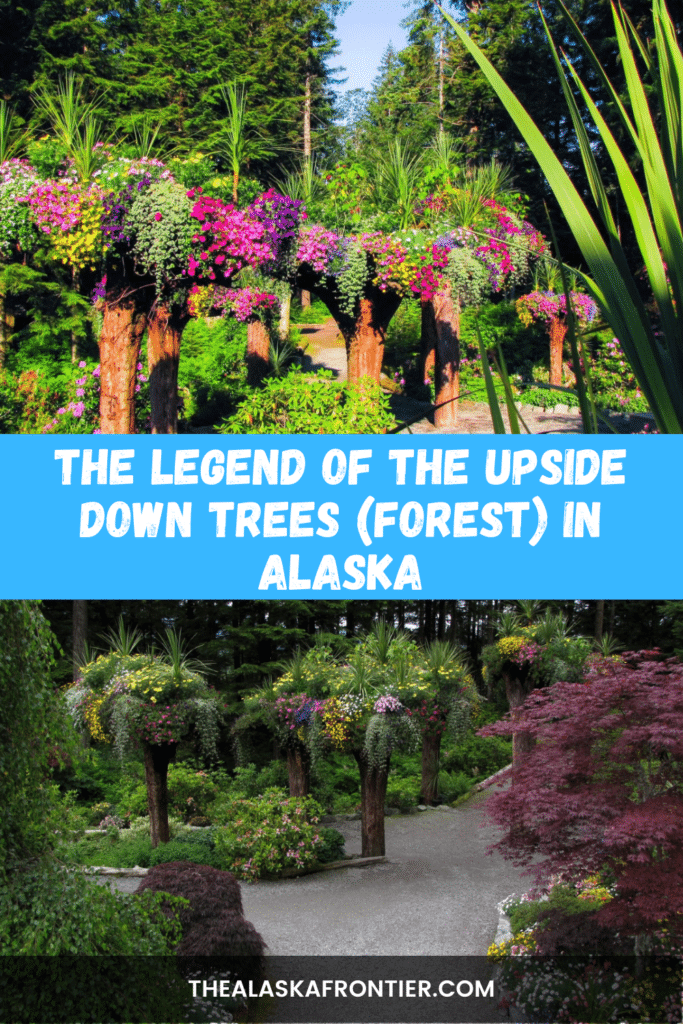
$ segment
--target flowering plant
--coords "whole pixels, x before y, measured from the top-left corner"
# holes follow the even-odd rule
[[[175,744],[192,729],[196,729],[205,754],[215,756],[219,725],[223,720],[225,709],[224,702],[199,673],[148,655],[129,656],[112,652],[84,666],[80,683],[67,693],[67,706],[76,727],[100,741],[114,739],[116,749],[121,755],[140,742],[155,745]]]
[[[515,306],[520,320],[526,327],[530,326],[533,320],[538,320],[549,325],[553,320],[566,317],[567,310],[565,293],[557,294],[551,291],[540,292],[535,291],[521,297],[516,301]],[[596,317],[598,311],[596,303],[590,296],[580,293],[572,292],[570,296],[573,309],[580,327],[584,327]]]
[[[28,203],[33,218],[40,231],[49,236],[54,253],[54,258],[79,270],[94,269],[107,245],[102,236],[102,222],[104,210],[104,193],[97,184],[87,185],[63,180],[42,182],[32,185],[24,200]]]
[[[201,195],[202,190],[198,188],[187,191],[187,198],[195,200],[191,210],[191,217],[200,223],[190,238],[195,247],[189,258],[187,273],[192,278],[212,281],[228,279],[246,266],[256,268],[264,263],[273,262],[277,255],[265,222],[220,200]]]
[[[257,288],[246,287],[239,289],[227,289],[218,287],[214,290],[213,301],[213,306],[227,311],[231,311],[237,320],[244,323],[256,320],[265,320],[274,310],[278,303],[277,296]]]
[[[260,798],[249,800],[232,800],[214,806],[212,813],[214,820],[224,824],[213,832],[215,848],[227,868],[239,878],[248,881],[254,881],[263,876],[277,876],[288,868],[304,868],[317,860],[317,852],[324,842],[319,825],[322,809],[312,798],[287,798],[281,790],[270,788]]]
[[[29,207],[23,201],[28,191],[37,181],[36,172],[27,161],[14,159],[0,163],[0,259],[7,262],[14,256],[18,256],[32,249],[37,239]]]

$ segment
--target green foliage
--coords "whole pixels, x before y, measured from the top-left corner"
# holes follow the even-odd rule
[[[463,773],[471,777],[486,778],[510,764],[512,757],[512,745],[510,740],[494,737],[481,737],[470,733],[442,757],[442,765],[450,773]]]
[[[403,811],[407,811],[412,807],[419,803],[420,789],[420,783],[419,778],[409,779],[402,778],[394,779],[391,774],[387,785],[386,800],[387,805],[391,807],[396,807]]]
[[[175,861],[185,861],[217,867],[221,867],[222,859],[214,851],[214,841],[210,829],[177,834],[167,843],[159,845],[156,849],[152,848],[148,824],[144,822],[145,832],[122,830],[116,833],[113,843],[107,833],[100,837],[89,837],[60,848],[60,854],[67,863],[83,865],[129,869],[136,866],[146,868]]]
[[[196,231],[197,223],[191,216],[191,205],[187,198],[185,186],[170,182],[157,182],[138,193],[131,207],[127,220],[134,232],[133,256],[139,273],[154,276],[158,293],[168,292],[182,272],[186,267],[191,240]]]
[[[543,24],[576,135],[580,154],[599,219],[597,224],[557,156],[536,124],[481,50],[447,14],[451,26],[509,112],[552,189],[593,277],[582,275],[583,282],[621,342],[662,432],[680,432],[683,419],[683,391],[681,387],[680,307],[683,300],[683,220],[680,149],[682,54],[674,25],[663,0],[653,0],[654,44],[650,52],[623,10],[613,7],[613,26],[626,85],[625,103],[576,24],[567,18],[568,25],[589,59],[584,80],[570,63],[565,69],[548,24]],[[608,196],[609,180],[600,171],[595,142],[589,131],[596,132],[615,169],[620,202],[628,212],[639,251],[637,267],[644,263],[655,300],[659,324],[640,297],[632,263],[622,245],[622,230],[615,218]],[[610,99],[621,129],[629,138],[629,148],[622,147],[604,119],[604,96],[593,97],[584,82],[597,79]],[[636,150],[642,162],[643,190],[630,167]],[[574,94],[577,87],[594,123],[590,130]],[[647,71],[647,86],[643,82],[637,63],[642,57]]]
[[[264,875],[276,876],[288,868],[303,868],[317,860],[317,850],[321,840],[318,824],[322,809],[312,798],[287,798],[281,789],[269,789],[261,797],[250,800],[227,800],[216,805],[216,819],[225,826],[214,831],[216,850],[222,859],[222,869],[229,870],[239,878],[254,880]]]
[[[453,294],[458,297],[463,306],[479,306],[489,294],[491,289],[488,270],[480,259],[476,258],[472,249],[466,246],[458,246],[450,250],[446,272],[447,278],[451,282]]]
[[[276,787],[284,787],[287,783],[287,770],[284,761],[273,761],[261,768],[257,768],[255,764],[251,763],[245,766],[236,766],[233,773],[233,780],[230,790],[230,795],[234,798],[250,799],[261,796],[266,790]]]
[[[55,799],[55,789],[46,785],[51,766],[60,763],[73,744],[71,731],[53,692],[50,675],[54,652],[54,639],[36,601],[0,601],[0,642],[3,654],[0,663],[0,824],[0,864],[6,868],[21,858],[34,856],[49,847],[55,841],[49,826],[49,813]]]
[[[247,328],[232,318],[212,317],[191,320],[184,331],[179,366],[179,391],[184,401],[184,417],[193,427],[212,425],[234,412],[237,403],[246,393],[246,365],[245,360]]]
[[[304,373],[297,367],[285,378],[267,381],[262,389],[244,401],[236,413],[219,428],[219,432],[228,434],[261,433],[273,434],[324,433],[344,434],[383,433],[393,425],[393,418],[389,410],[388,401],[377,384],[367,377],[357,384],[347,384],[334,380],[331,371],[322,371],[313,376]]]
[[[342,859],[344,855],[345,843],[345,839],[341,832],[333,828],[325,827],[321,827],[319,831],[321,841],[316,848],[316,858],[319,863],[330,863]]]
[[[358,302],[362,294],[367,281],[368,274],[367,257],[359,243],[350,242],[345,252],[343,267],[337,279],[336,287],[340,297],[340,311],[350,317],[354,317]]]
[[[327,322],[330,318],[329,310],[321,300],[315,296],[311,296],[311,304],[305,308],[302,307],[296,294],[292,297],[290,313],[291,322],[295,324],[321,324]]]
[[[186,820],[196,815],[204,815],[211,816],[211,807],[221,789],[227,788],[227,777],[222,769],[196,769],[185,763],[170,763],[167,776],[169,813]],[[144,780],[140,779],[136,784],[130,785],[127,791],[123,792],[116,804],[117,813],[124,815],[143,815],[147,813],[147,790]]]
[[[54,865],[41,863],[16,870],[8,880],[0,881],[0,952],[4,955],[73,955],[94,956],[99,955],[124,956],[167,955],[180,936],[178,922],[159,913],[160,898],[131,899],[111,892],[76,872],[67,872]]]

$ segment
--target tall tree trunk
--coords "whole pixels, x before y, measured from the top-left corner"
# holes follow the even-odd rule
[[[6,355],[9,348],[14,319],[8,312],[6,301],[6,296],[0,294],[0,370],[4,366]]]
[[[356,323],[356,329],[353,335],[346,339],[347,363],[347,373],[349,383],[357,383],[362,377],[367,376],[379,383],[383,360],[385,332],[378,328],[373,316],[373,306],[371,301],[366,298],[360,298],[360,315]]]
[[[72,647],[73,677],[74,681],[81,679],[81,666],[85,663],[87,638],[88,605],[86,600],[72,600]]]
[[[459,301],[451,296],[450,285],[446,285],[443,291],[438,292],[433,298],[422,303],[422,350],[425,355],[425,367],[430,354],[434,353],[435,391],[435,405],[434,420],[436,428],[445,431],[453,431],[457,429],[458,416],[457,397],[459,393],[459,373],[460,357],[459,334]]]
[[[78,338],[74,330],[71,333],[71,362],[75,365],[79,359],[79,347]],[[75,268],[72,268],[72,286],[74,291],[78,292],[81,284],[79,271]]]
[[[601,643],[603,636],[604,615],[605,609],[605,600],[596,600],[596,607],[594,625],[594,638],[597,643]]]
[[[528,694],[521,680],[513,678],[504,673],[505,687],[513,722]],[[536,744],[535,738],[531,732],[517,730],[512,733],[513,751],[513,766],[518,765],[521,759],[533,750]]]
[[[103,324],[100,343],[100,427],[103,434],[130,434],[135,432],[134,395],[137,364],[146,321],[145,311],[133,289],[124,284],[108,292],[104,302]]]
[[[151,434],[177,434],[178,406],[177,392],[178,386],[178,368],[182,333],[189,319],[187,312],[170,306],[166,303],[158,302],[148,319],[148,364],[150,376]]]
[[[305,80],[304,109],[303,118],[303,155],[305,168],[307,170],[312,158],[311,126],[312,104],[312,76],[307,72]],[[302,289],[300,302],[303,310],[311,306],[311,298],[310,291],[306,289]]]
[[[431,373],[435,375],[436,355],[436,333],[433,327],[434,314],[431,301],[424,298],[421,301],[421,339],[420,360],[422,380],[425,384],[429,383]]]
[[[308,795],[310,790],[310,758],[308,752],[302,747],[287,747],[287,762],[290,797],[304,797]]]
[[[311,88],[312,76],[307,72],[305,80],[304,111],[303,126],[303,147],[304,163],[309,163],[312,157],[311,134],[312,94],[312,86]]]
[[[358,315],[350,316],[339,307],[339,297],[333,280],[300,268],[298,275],[298,285],[311,287],[325,304],[334,318],[345,341],[347,354],[348,379],[350,383],[356,383],[366,374],[379,383],[387,327],[402,300],[393,292],[383,292],[368,282],[358,304]]]
[[[267,374],[269,367],[270,341],[268,329],[261,320],[253,320],[248,325],[248,334],[246,359],[247,365],[247,378],[249,386],[258,386]]]
[[[562,368],[563,364],[563,345],[567,330],[567,325],[561,322],[558,317],[553,317],[549,326],[550,348],[550,369],[549,384],[561,387],[563,374]]]
[[[152,847],[156,848],[160,843],[167,843],[170,839],[168,817],[168,766],[175,756],[175,745],[169,744],[152,744],[144,743],[144,760]]]
[[[424,804],[433,805],[436,801],[438,790],[438,781],[440,761],[441,733],[433,733],[425,732],[423,735],[421,761],[421,799]]]
[[[389,759],[379,767],[369,764],[365,750],[354,751],[354,755],[359,767],[361,785],[362,847],[361,856],[385,856],[385,839],[384,814],[389,767]]]

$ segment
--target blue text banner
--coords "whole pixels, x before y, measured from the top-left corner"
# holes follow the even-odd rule
[[[680,437],[546,435],[529,437],[484,435],[354,436],[92,436],[0,437],[4,484],[0,516],[4,540],[0,592],[3,598],[390,598],[683,598],[680,541],[669,533],[681,507],[683,441]]]

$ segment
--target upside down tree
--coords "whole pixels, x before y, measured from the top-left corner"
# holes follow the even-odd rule
[[[151,840],[153,847],[169,841],[168,802],[168,766],[174,760],[179,741],[189,736],[196,739],[205,758],[217,758],[216,745],[224,718],[224,705],[222,699],[191,666],[181,652],[176,635],[169,631],[166,638],[167,655],[137,654],[132,644],[101,655],[83,668],[81,679],[66,692],[65,701],[76,727],[97,742],[112,742],[121,757],[133,750],[141,752],[144,758]]]
[[[581,678],[591,646],[585,638],[569,636],[563,617],[555,615],[548,609],[543,620],[524,626],[518,616],[505,614],[501,617],[496,643],[485,647],[482,653],[485,674],[490,687],[503,687],[515,726],[512,731],[513,745],[513,763],[515,767],[535,746],[535,736],[524,728],[521,719],[517,721],[520,709],[531,692],[560,680],[577,683]]]

